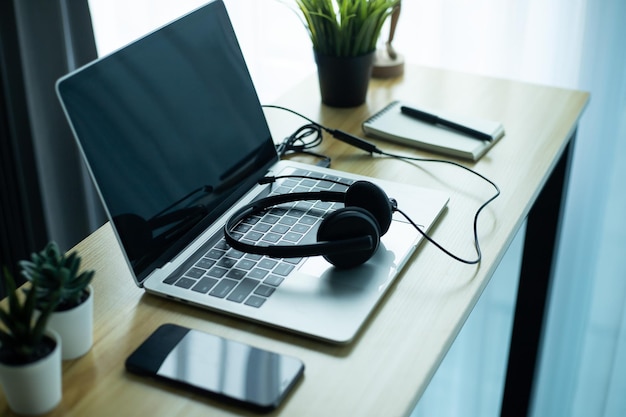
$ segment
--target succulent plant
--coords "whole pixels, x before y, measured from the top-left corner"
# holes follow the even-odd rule
[[[8,309],[0,308],[0,322],[2,326],[0,330],[0,363],[17,365],[30,363],[45,356],[54,349],[54,344],[46,339],[45,332],[48,319],[58,300],[58,293],[53,292],[49,294],[49,301],[46,309],[36,313],[35,298],[35,291],[27,291],[24,297],[19,298],[14,279],[5,266],[4,271],[4,278]]]
[[[87,288],[93,277],[95,271],[85,271],[78,273],[81,259],[76,252],[66,255],[62,253],[55,242],[50,242],[41,252],[32,254],[30,262],[26,260],[18,262],[22,269],[22,275],[33,284],[36,307],[41,310],[46,309],[51,301],[51,294],[59,293],[59,299],[54,311],[64,311],[81,304],[88,296]]]

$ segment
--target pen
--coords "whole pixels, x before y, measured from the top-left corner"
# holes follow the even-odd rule
[[[493,136],[476,130],[439,117],[436,115],[432,114],[406,106],[401,106],[401,113],[409,117],[435,125],[441,125],[465,134],[473,138],[482,140],[491,141]]]

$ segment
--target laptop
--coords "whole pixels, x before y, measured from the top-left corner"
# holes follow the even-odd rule
[[[231,214],[254,199],[277,193],[323,189],[343,191],[353,181],[366,179],[381,186],[424,230],[428,230],[445,208],[449,197],[440,191],[369,178],[325,168],[279,160],[270,131],[223,2],[215,0],[140,39],[61,78],[55,88],[136,284],[150,293],[341,345],[353,340],[419,244],[420,236],[412,226],[396,215],[375,254],[365,263],[353,269],[337,269],[320,256],[301,259],[278,259],[243,253],[230,248],[223,239],[223,226]],[[315,229],[325,214],[337,209],[342,203],[296,202],[287,207],[275,207],[238,225],[236,231],[243,240],[298,244],[315,240]],[[258,181],[267,175],[299,175],[261,186]]]

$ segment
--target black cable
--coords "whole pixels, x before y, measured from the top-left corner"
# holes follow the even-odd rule
[[[279,146],[278,144],[279,153],[283,154],[288,150],[299,152],[309,149],[321,144],[322,140],[322,133],[320,128],[312,124],[307,124],[302,126],[291,135],[286,138]],[[305,140],[308,136],[313,136],[312,140],[306,141]]]
[[[331,158],[327,156],[309,150],[321,144],[323,137],[322,133],[323,127],[317,123],[296,112],[283,107],[271,105],[266,105],[262,107],[274,108],[289,111],[309,121],[310,123],[302,126],[276,146],[277,153],[281,158],[286,155],[294,153],[300,153],[316,157],[322,159],[318,165],[326,167],[330,167]]]
[[[327,130],[324,126],[304,115],[296,111],[282,106],[276,105],[262,105],[262,107],[267,108],[272,108],[281,110],[289,112],[301,118],[306,120],[311,124],[317,126],[321,129],[323,129]]]
[[[420,229],[404,212],[398,210],[398,212],[404,216],[428,241],[432,243],[445,253],[452,257],[458,261],[468,264],[476,264],[480,262],[482,258],[482,254],[479,243],[477,225],[478,219],[480,214],[484,208],[499,196],[501,192],[497,184],[483,175],[461,164],[452,161],[427,158],[421,158],[398,155],[380,151],[380,154],[386,156],[394,158],[422,162],[433,162],[449,164],[463,169],[479,177],[491,185],[495,190],[494,195],[485,201],[477,210],[474,217],[473,227],[474,239],[474,244],[477,255],[476,260],[469,261],[458,257],[441,246]]]
[[[461,168],[477,176],[491,185],[495,189],[495,193],[478,208],[475,214],[473,224],[474,244],[477,255],[476,260],[469,260],[463,259],[453,254],[444,248],[424,232],[403,212],[398,210],[427,240],[436,246],[441,250],[458,261],[468,264],[476,264],[480,262],[482,258],[482,254],[479,243],[477,225],[478,219],[480,214],[484,208],[499,196],[501,192],[497,184],[488,178],[474,170],[456,162],[447,160],[428,158],[420,158],[394,154],[383,151],[377,148],[374,153],[393,158],[421,162],[429,162],[444,163]]]
[[[494,195],[485,201],[477,210],[475,214],[473,224],[474,244],[477,255],[476,259],[472,260],[468,260],[460,257],[450,252],[432,238],[425,232],[405,213],[399,209],[395,209],[411,223],[416,230],[427,240],[449,256],[458,261],[467,264],[477,264],[481,262],[482,258],[482,254],[479,243],[477,225],[479,216],[483,209],[500,195],[501,192],[497,184],[483,175],[459,163],[453,161],[440,159],[413,157],[389,153],[380,149],[373,144],[355,136],[337,129],[330,129],[295,111],[281,106],[270,105],[263,106],[273,108],[284,110],[294,114],[310,122],[310,124],[329,133],[335,138],[365,151],[371,154],[377,154],[393,158],[411,161],[422,162],[431,162],[447,164],[461,168],[477,176],[491,185],[495,190]]]

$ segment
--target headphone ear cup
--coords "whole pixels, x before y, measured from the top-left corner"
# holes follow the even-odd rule
[[[346,192],[344,204],[347,207],[359,207],[368,211],[378,223],[380,236],[384,235],[388,230],[391,224],[393,212],[391,201],[384,191],[379,186],[367,181],[357,181],[351,185]]]
[[[365,236],[370,236],[372,240],[372,247],[366,250],[355,251],[353,252],[330,253],[323,256],[330,263],[339,268],[351,268],[360,265],[368,260],[376,251],[378,247],[380,239],[379,227],[376,221],[367,210],[357,207],[346,207],[337,210],[329,214],[320,224],[317,234],[317,242],[334,241]]]

